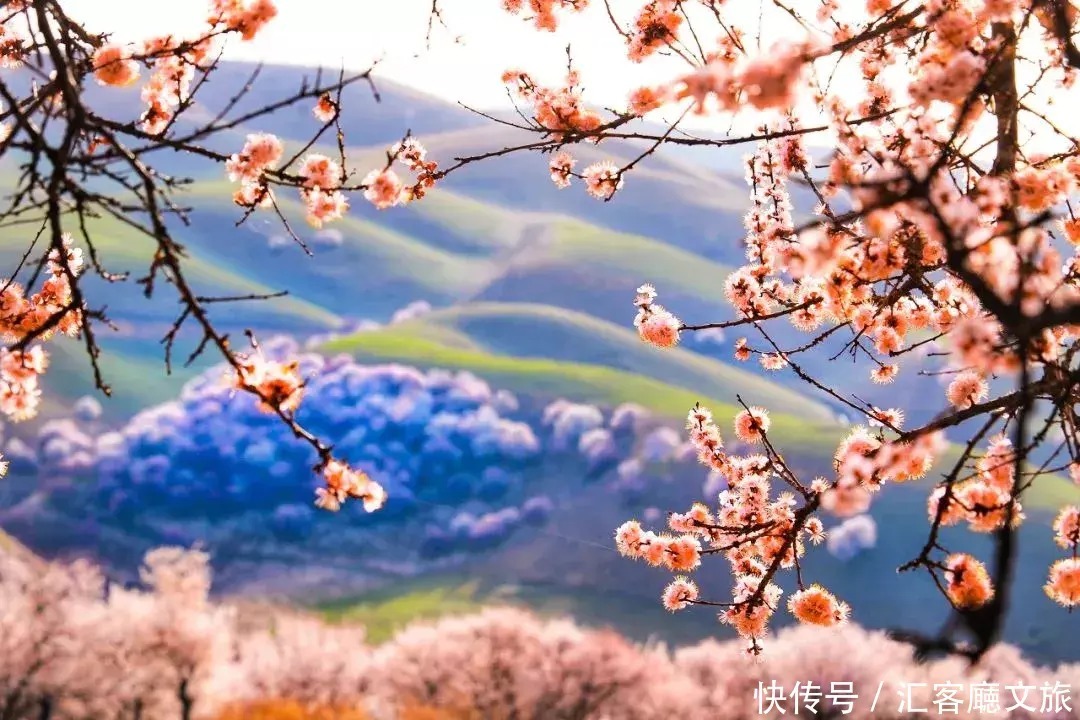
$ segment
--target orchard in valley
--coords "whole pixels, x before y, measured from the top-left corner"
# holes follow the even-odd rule
[[[290,223],[281,202],[298,201],[311,228],[333,227],[359,202],[392,214],[487,160],[531,152],[557,188],[615,205],[655,154],[675,145],[708,152],[743,146],[748,211],[742,228],[721,240],[745,247],[745,263],[714,282],[723,288],[732,319],[686,318],[661,302],[678,287],[653,286],[647,276],[626,289],[627,324],[660,355],[699,331],[734,333],[731,360],[791,376],[854,419],[826,475],[805,476],[788,461],[769,414],[785,411],[740,394],[726,399],[740,408],[731,427],[701,403],[687,408],[686,431],[701,464],[727,481],[721,493],[688,507],[669,508],[664,528],[629,520],[612,531],[618,552],[674,574],[659,600],[671,612],[711,611],[742,638],[750,655],[769,654],[768,630],[776,613],[790,613],[801,625],[842,626],[858,609],[803,570],[804,557],[827,538],[826,522],[865,513],[891,484],[926,482],[926,541],[898,571],[896,593],[913,572],[929,576],[952,613],[944,628],[897,628],[892,635],[923,656],[940,652],[978,662],[994,650],[1005,627],[1026,496],[1054,476],[1080,481],[1080,364],[1080,221],[1073,206],[1080,184],[1080,147],[1067,116],[1080,66],[1080,16],[1068,0],[821,0],[800,5],[777,0],[504,0],[504,11],[556,37],[585,14],[599,15],[622,51],[610,60],[640,71],[641,83],[614,109],[590,99],[604,78],[584,76],[568,46],[561,82],[545,84],[523,58],[506,58],[501,80],[517,112],[487,117],[492,126],[511,127],[528,140],[473,154],[441,157],[406,127],[378,165],[356,166],[343,127],[345,89],[358,85],[378,93],[377,69],[327,71],[269,103],[246,103],[258,71],[220,114],[200,113],[198,99],[221,65],[224,47],[253,40],[279,15],[274,0],[211,0],[199,34],[149,37],[134,45],[93,31],[60,0],[9,0],[0,7],[0,149],[19,169],[0,216],[6,237],[18,236],[24,254],[0,287],[0,321],[7,345],[0,355],[0,412],[13,423],[32,419],[49,393],[49,343],[62,335],[79,340],[99,391],[112,392],[99,364],[100,340],[114,325],[87,280],[137,284],[147,297],[174,296],[177,314],[162,338],[165,368],[215,353],[227,366],[224,381],[315,452],[316,507],[331,513],[352,502],[377,513],[388,498],[382,483],[297,419],[311,383],[298,362],[266,353],[253,332],[240,339],[221,329],[220,317],[277,295],[205,295],[189,281],[190,256],[175,234],[189,219],[184,180],[160,169],[161,157],[182,154],[227,178],[238,226],[268,218],[305,254],[307,229]],[[1045,572],[1045,594],[1067,612],[1080,603],[1080,507],[1063,503],[1047,532],[1061,555]],[[115,272],[89,226],[103,216],[122,223],[153,249],[151,262],[137,278]],[[928,373],[946,378],[935,416],[911,421],[905,381]],[[851,372],[897,391],[884,408],[819,372],[823,360],[847,363]],[[297,146],[269,132],[238,133],[288,108],[303,108],[309,140]],[[468,23],[470,3],[433,1],[427,35]],[[211,653],[218,617],[192,599],[201,652]],[[954,525],[989,539],[983,556],[949,546]],[[631,160],[578,161],[612,143],[632,142],[639,152]],[[583,666],[624,649],[599,638],[572,661]],[[703,573],[730,577],[731,594],[712,598],[698,588]],[[729,131],[709,138],[683,125],[713,117]],[[186,661],[173,686],[189,688],[202,661]],[[160,591],[163,556],[154,556],[149,583]],[[76,579],[49,593],[80,599]],[[636,656],[611,670],[627,673],[648,659]],[[90,90],[117,98],[115,104],[90,103]]]

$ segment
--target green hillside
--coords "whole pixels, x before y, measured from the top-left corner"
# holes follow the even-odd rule
[[[567,216],[519,213],[454,192],[436,191],[419,203],[384,214],[362,204],[350,216],[328,228],[332,242],[305,224],[301,205],[290,196],[277,200],[293,227],[315,252],[311,258],[285,236],[277,217],[259,213],[235,228],[243,213],[231,203],[227,181],[194,182],[182,195],[195,208],[192,225],[177,231],[190,256],[185,261],[189,278],[200,292],[210,295],[247,295],[289,290],[288,297],[210,309],[227,328],[239,321],[263,334],[277,332],[304,335],[340,326],[343,318],[385,318],[407,303],[422,299],[444,308],[441,314],[423,319],[402,345],[401,330],[360,339],[370,357],[412,359],[429,365],[482,366],[488,378],[551,397],[563,392],[601,402],[642,401],[677,417],[701,396],[723,399],[731,407],[736,386],[752,402],[795,415],[828,421],[825,407],[734,367],[681,350],[663,354],[638,342],[628,324],[633,312],[629,299],[639,283],[649,281],[661,286],[664,300],[695,316],[711,318],[725,306],[718,281],[727,268],[655,239],[613,232]],[[99,304],[107,304],[124,331],[117,342],[106,332],[104,364],[119,393],[107,406],[124,413],[167,399],[180,382],[164,381],[159,340],[176,314],[175,298],[164,285],[156,302],[147,302],[133,282],[110,285],[93,278]],[[141,274],[149,261],[150,244],[126,227],[105,218],[91,225],[92,237],[109,270]],[[87,365],[77,356],[56,358],[65,378],[50,387],[57,405],[93,390]],[[12,260],[20,244],[0,241],[0,257]]]
[[[659,288],[718,302],[723,297],[722,282],[731,269],[666,243],[640,235],[604,231],[583,221],[566,219],[556,223],[548,255],[566,264],[594,266],[603,274],[645,277]]]
[[[98,279],[91,268],[87,270],[88,295],[92,305],[107,305],[113,319],[129,322],[158,322],[163,335],[178,313],[175,294],[163,278],[159,278],[153,299],[148,300],[135,279],[145,277],[156,246],[139,232],[115,219],[106,217],[89,221],[86,227],[106,270],[112,273],[129,273],[125,282],[108,283]],[[204,252],[194,252],[183,260],[185,276],[198,294],[212,296],[236,296],[272,294],[282,289],[268,284],[244,263],[226,264],[216,262]],[[295,296],[286,296],[265,301],[246,303],[244,309],[245,321],[253,325],[293,331],[335,328],[341,323],[336,316],[319,306]],[[26,249],[26,239],[5,233],[0,239],[0,267],[15,268]],[[232,313],[211,310],[211,316],[222,316],[227,325]],[[204,244],[221,242],[218,234],[208,233]]]
[[[680,349],[661,350],[642,343],[632,328],[615,325],[579,312],[537,304],[476,303],[462,305],[432,313],[402,326],[415,336],[438,339],[438,332],[450,328],[464,335],[477,348],[500,355],[598,365],[660,379],[668,384],[713,397],[733,399],[739,392],[747,402],[765,406],[774,411],[825,421],[834,417],[826,407],[738,368]]]
[[[171,375],[166,373],[163,350],[158,345],[150,353],[147,345],[130,341],[105,340],[99,362],[105,381],[113,390],[110,398],[95,390],[91,366],[84,347],[78,340],[59,339],[49,343],[50,367],[43,379],[45,415],[69,413],[72,402],[85,395],[91,395],[99,400],[107,419],[118,420],[129,416],[149,406],[174,400],[185,382],[206,366],[208,360],[217,361],[218,357],[210,355],[191,368],[182,368],[184,355],[175,363]]]
[[[408,323],[375,331],[363,332],[328,342],[320,348],[325,354],[346,353],[361,361],[378,362],[400,362],[424,368],[434,367],[469,371],[499,387],[518,393],[548,398],[564,397],[573,400],[610,405],[631,402],[639,404],[661,415],[675,419],[684,418],[689,408],[699,401],[709,406],[721,422],[730,421],[738,410],[733,397],[721,399],[638,374],[599,365],[540,358],[513,357],[441,342],[426,335],[423,325]],[[774,431],[793,450],[830,455],[841,432],[838,426],[823,422],[813,423],[778,412],[772,415]]]
[[[299,201],[282,193],[277,202],[294,230],[313,252],[310,257],[288,237],[277,217],[257,214],[233,232],[229,243],[217,242],[211,228],[234,224],[243,215],[230,203],[227,184],[206,183],[195,186],[189,198],[201,206],[196,223],[184,238],[200,257],[217,265],[246,268],[268,284],[285,289],[311,303],[351,317],[381,317],[414,300],[423,299],[436,304],[450,303],[479,291],[497,272],[497,267],[485,258],[455,251],[386,226],[381,217],[365,218],[362,208],[327,227],[321,235],[307,224]],[[466,201],[447,197],[429,213],[429,223],[440,223],[440,227],[456,227],[462,216],[474,218],[479,226],[489,222],[487,238],[496,237],[501,226],[496,218],[476,211]],[[485,234],[477,229],[459,229],[454,232],[481,240]]]
[[[402,209],[402,213],[393,215],[415,216],[417,222],[428,222],[435,234],[441,230],[449,234],[461,252],[484,254],[496,253],[511,247],[527,226],[528,216],[487,203],[474,200],[463,195],[445,190],[438,190],[427,195],[422,202],[414,203]],[[388,220],[396,219],[386,214]]]
[[[771,407],[772,435],[780,452],[797,459],[829,459],[847,429],[824,420],[808,422],[811,413],[823,413],[821,406],[752,376],[741,378],[734,369],[721,366],[719,372],[709,361],[690,354],[671,353],[657,374],[663,381],[596,362],[509,355],[484,338],[484,327],[490,332],[517,312],[519,317],[542,318],[553,311],[544,308],[480,305],[434,313],[421,319],[375,331],[363,332],[330,341],[320,348],[324,353],[346,353],[359,360],[371,362],[401,362],[425,368],[435,367],[469,371],[501,388],[528,395],[563,398],[609,405],[632,401],[668,418],[681,420],[696,401],[711,408],[721,425],[728,423],[739,409],[735,404],[735,393],[742,394],[746,403],[770,404],[760,399],[766,393],[778,403]],[[1055,511],[1064,503],[1077,501],[1078,490],[1067,478],[1046,475],[1026,493],[1025,507],[1032,511]],[[536,328],[535,335],[561,331],[574,335],[598,321],[576,317],[561,323],[548,317]],[[923,492],[959,454],[959,447],[954,446],[940,459],[926,480],[909,484]],[[723,373],[710,381],[712,391],[679,386],[688,373],[714,372]],[[606,328],[614,332],[607,347],[620,348],[625,341],[614,328]],[[762,383],[761,396],[753,394],[753,382]],[[651,349],[638,343],[639,352]]]
[[[308,257],[286,237],[277,218],[257,214],[232,233],[230,242],[218,242],[213,230],[236,222],[241,214],[229,203],[229,183],[196,183],[187,196],[200,209],[193,228],[183,237],[197,256],[215,265],[243,268],[266,285],[287,288],[297,297],[339,315],[385,319],[394,309],[419,298],[438,306],[469,300],[540,303],[568,308],[621,324],[633,315],[630,299],[636,286],[649,281],[661,290],[661,301],[695,321],[713,320],[729,312],[721,283],[731,269],[665,242],[644,235],[615,232],[595,224],[555,213],[519,213],[454,192],[436,190],[419,202],[383,213],[359,202],[346,218],[326,228],[338,241],[333,244],[319,243],[319,234],[306,225],[297,200],[286,195],[278,199],[294,230],[311,246],[315,257]]]
[[[633,292],[645,281],[658,287],[661,304],[676,309],[691,321],[709,321],[724,317],[730,312],[723,294],[723,281],[730,269],[700,256],[645,236],[617,233],[574,219],[559,217],[534,232],[530,243],[521,245],[500,276],[473,299],[506,302],[543,303],[586,313],[621,325],[633,319]]]

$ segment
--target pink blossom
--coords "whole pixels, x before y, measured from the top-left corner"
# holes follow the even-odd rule
[[[769,429],[771,421],[766,410],[759,407],[753,407],[748,410],[742,410],[735,416],[734,427],[736,436],[742,441],[754,443],[761,442],[765,434]]]
[[[1067,506],[1061,510],[1054,520],[1053,527],[1055,535],[1055,542],[1061,547],[1066,549],[1073,548],[1080,544],[1080,507],[1074,506]]]
[[[405,164],[408,169],[415,171],[421,169],[425,163],[427,154],[426,148],[415,138],[409,137],[397,143],[391,148],[390,152],[393,157]]]
[[[339,107],[332,97],[327,93],[320,96],[313,110],[314,117],[321,122],[326,123],[332,122],[337,116],[339,112]]]
[[[317,187],[303,192],[303,197],[307,211],[306,219],[314,228],[319,228],[327,223],[342,218],[349,207],[347,199],[343,193],[337,190],[329,191]]]
[[[616,530],[615,536],[617,549],[622,554],[629,557],[639,557],[641,554],[642,540],[644,539],[644,532],[637,521],[627,521]]]
[[[284,150],[280,139],[271,134],[263,133],[249,134],[244,146],[240,153],[232,155],[226,163],[226,169],[229,175],[229,179],[234,182],[255,183],[260,180],[263,173],[278,163],[282,157]]]
[[[640,87],[632,92],[629,99],[629,109],[632,114],[639,116],[643,116],[654,110],[658,109],[666,102],[667,96],[667,91],[663,88]]]
[[[95,51],[93,58],[93,64],[95,77],[100,84],[115,87],[126,87],[137,81],[139,74],[139,66],[137,62],[131,59],[133,53],[131,49],[117,44],[105,44]]]
[[[564,189],[569,187],[571,183],[571,179],[572,169],[576,162],[575,158],[567,152],[563,151],[555,155],[550,162],[549,166],[552,182],[560,189]]]
[[[973,372],[966,372],[957,376],[949,385],[946,394],[949,401],[953,406],[959,409],[966,409],[986,399],[989,391],[989,387],[986,381],[980,374]]]
[[[1050,568],[1049,577],[1044,589],[1048,597],[1065,607],[1070,608],[1080,605],[1080,559],[1073,557],[1056,561]]]
[[[871,373],[871,379],[878,384],[887,384],[892,382],[895,378],[898,372],[898,366],[894,364],[887,364],[876,367]]]
[[[683,609],[688,606],[698,598],[699,592],[696,584],[687,578],[679,577],[672,581],[665,589],[663,595],[663,604],[666,609],[672,612]]]
[[[212,8],[209,20],[212,25],[222,24],[229,30],[239,33],[244,41],[250,41],[272,20],[276,17],[278,11],[273,0],[212,0]]]
[[[606,200],[611,198],[623,185],[623,178],[617,166],[609,161],[601,161],[588,167],[582,172],[589,194],[599,199]]]
[[[680,320],[660,305],[650,305],[647,310],[643,309],[635,321],[640,336],[642,340],[658,347],[665,348],[672,347],[678,343],[682,324]]]
[[[743,89],[747,100],[757,109],[788,109],[795,103],[795,91],[799,88],[808,55],[812,53],[809,45],[792,43],[788,41],[778,41],[769,49],[746,64],[739,72],[737,82]]]
[[[527,5],[532,14],[532,19],[536,28],[543,31],[553,32],[558,28],[556,9],[563,8],[580,12],[587,7],[589,0],[503,0],[503,6],[506,11],[512,14],[521,14]]]
[[[337,163],[325,155],[317,154],[310,154],[304,158],[298,174],[304,179],[304,187],[309,188],[318,188],[324,190],[333,190],[339,187],[341,183],[341,168]]]
[[[403,183],[393,170],[373,170],[365,177],[362,183],[366,188],[364,192],[365,198],[379,209],[385,209],[398,204],[402,201],[402,195],[404,187]]]

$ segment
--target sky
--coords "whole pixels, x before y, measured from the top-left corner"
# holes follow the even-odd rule
[[[441,97],[489,108],[504,103],[506,95],[499,75],[513,65],[556,83],[565,72],[565,47],[568,41],[591,94],[603,101],[622,102],[634,84],[641,84],[641,67],[634,68],[628,61],[612,62],[625,56],[623,41],[613,31],[600,1],[582,13],[561,13],[564,22],[556,34],[537,31],[532,24],[503,10],[501,0],[440,0],[447,27],[435,24],[430,50],[425,44],[431,0],[277,0],[280,15],[252,42],[230,41],[229,55],[234,58],[361,69],[381,57],[379,74]],[[64,4],[92,30],[114,32],[117,39],[134,40],[165,32],[197,32],[206,15],[207,0],[179,0],[149,3],[145,0],[73,0]],[[632,19],[640,0],[613,0],[625,21]],[[663,70],[652,68],[656,80],[666,77]]]
[[[624,41],[612,28],[603,2],[595,1],[581,13],[563,12],[557,33],[540,32],[526,19],[506,13],[500,0],[440,0],[446,27],[435,24],[429,49],[425,39],[432,0],[276,0],[279,14],[253,42],[229,41],[227,58],[363,70],[379,59],[377,74],[453,102],[460,102],[480,110],[507,106],[508,100],[500,75],[511,66],[529,72],[541,83],[557,85],[566,77],[566,46],[570,44],[575,68],[580,72],[587,100],[598,105],[625,108],[627,95],[638,86],[669,81],[687,69],[681,61],[656,56],[640,66],[627,61]],[[146,0],[69,0],[64,4],[94,32],[111,32],[117,40],[136,41],[158,33],[192,34],[204,27],[208,0],[177,0],[151,3]],[[623,24],[631,23],[643,0],[611,0],[612,9]],[[714,120],[692,120],[682,126],[718,129]],[[662,109],[655,120],[667,120]]]
[[[565,76],[568,43],[590,104],[623,109],[630,91],[643,85],[668,84],[686,71],[686,65],[677,58],[654,56],[639,66],[626,59],[625,43],[611,26],[604,1],[595,0],[582,12],[559,11],[560,27],[556,34],[536,30],[529,20],[505,12],[501,0],[439,0],[446,27],[436,24],[428,47],[426,37],[432,0],[276,0],[280,15],[252,42],[229,41],[227,58],[363,70],[378,60],[377,74],[453,102],[460,102],[477,109],[505,108],[509,102],[500,77],[507,68],[526,70],[544,85],[559,85]],[[157,34],[194,35],[204,28],[209,0],[66,0],[65,7],[94,32],[112,32],[115,40],[138,41]],[[753,130],[760,119],[741,111],[738,125],[731,129],[730,118],[688,116],[680,126],[692,130]],[[724,13],[755,35],[759,24],[758,1],[728,0]],[[764,16],[764,44],[780,36],[799,37],[805,33],[782,12]],[[644,0],[609,0],[614,16],[625,26],[632,21]],[[804,123],[816,122],[821,116],[808,97],[797,113]],[[649,117],[658,122],[672,122],[681,108],[664,108]],[[1072,100],[1048,109],[1051,115],[1064,119]],[[844,74],[830,86],[843,96]],[[845,1],[844,7],[862,8],[861,0]],[[703,44],[715,47],[715,38],[702,37]],[[1076,89],[1065,94],[1080,103]]]

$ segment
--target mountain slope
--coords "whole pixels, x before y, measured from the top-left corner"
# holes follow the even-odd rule
[[[436,304],[448,304],[480,290],[498,270],[494,264],[481,257],[459,254],[356,215],[350,215],[319,233],[307,226],[299,201],[285,196],[277,201],[290,224],[313,253],[310,257],[287,234],[276,216],[255,215],[230,234],[228,243],[215,239],[215,229],[233,224],[242,213],[231,203],[226,186],[198,185],[189,198],[200,206],[184,239],[201,258],[220,266],[245,268],[268,285],[289,290],[293,295],[324,307],[337,314],[355,318],[384,319],[401,306],[420,298]]]
[[[130,339],[105,337],[99,362],[104,380],[111,387],[111,396],[107,397],[95,389],[91,366],[83,344],[79,340],[58,339],[49,343],[50,369],[44,380],[43,402],[46,416],[68,414],[75,400],[90,394],[100,402],[106,420],[115,422],[131,416],[147,406],[167,402],[176,398],[185,382],[206,366],[208,357],[188,368],[183,367],[184,356],[179,352],[171,375],[166,372],[163,349]]]
[[[621,325],[633,318],[632,292],[642,283],[650,282],[662,289],[661,301],[668,307],[677,307],[686,317],[715,319],[728,313],[722,283],[729,270],[702,257],[643,235],[615,233],[577,219],[557,218],[537,231],[527,245],[523,243],[499,277],[473,299],[504,302],[538,302],[583,312]]]
[[[742,370],[681,349],[660,350],[642,343],[632,329],[603,321],[586,314],[539,304],[473,303],[435,312],[401,325],[399,329],[424,337],[431,337],[436,329],[452,328],[462,333],[477,346],[487,352],[523,358],[549,358],[553,360],[600,365],[661,379],[666,383],[713,397],[732,398],[739,392],[748,403],[761,404],[782,412],[822,421],[829,421],[833,414],[825,407]]]
[[[748,205],[748,190],[742,178],[742,166],[733,167],[733,175],[722,174],[663,155],[648,156],[627,175],[624,186],[612,202],[601,202],[588,195],[579,181],[562,191],[550,181],[547,166],[550,156],[524,149],[463,166],[440,183],[440,187],[480,200],[524,212],[569,215],[615,232],[642,234],[720,262],[732,264],[742,261],[742,217]],[[489,122],[486,126],[417,136],[429,150],[429,156],[443,167],[455,164],[455,159],[480,155],[537,142],[541,136]],[[571,148],[579,170],[603,159],[627,165],[650,147],[644,143],[613,139],[598,146],[582,145]],[[349,159],[357,168],[376,167],[385,162],[386,146],[360,147],[355,145],[349,148]]]
[[[719,422],[729,422],[740,408],[733,403],[734,397],[713,397],[646,376],[599,365],[540,358],[515,357],[487,352],[462,342],[463,333],[456,335],[457,342],[445,343],[430,337],[423,324],[405,323],[382,329],[361,332],[325,343],[319,349],[326,354],[345,353],[360,361],[399,362],[423,368],[442,368],[469,371],[498,387],[529,397],[545,399],[563,398],[606,405],[636,403],[668,418],[683,419],[690,407],[699,401],[711,407]],[[774,432],[787,443],[790,450],[806,452],[822,457],[830,456],[843,429],[826,421],[815,422],[785,414],[781,411],[772,415]]]
[[[110,282],[102,281],[90,267],[86,270],[84,283],[92,306],[108,306],[110,316],[122,325],[145,324],[156,343],[179,313],[175,294],[163,278],[158,277],[153,298],[147,299],[136,279],[146,276],[155,248],[152,242],[135,230],[112,218],[89,220],[87,227],[95,248],[108,272],[128,275],[127,281]],[[267,284],[244,263],[226,264],[215,262],[203,252],[197,252],[184,259],[185,274],[197,294],[209,296],[240,296],[270,294],[278,289]],[[334,328],[340,325],[338,317],[318,305],[292,295],[244,305],[245,322],[280,331],[293,331]],[[0,267],[15,268],[26,249],[26,240],[6,234],[0,238]],[[225,327],[235,327],[234,314],[217,312],[211,308],[210,315],[219,317]],[[206,244],[222,243],[219,229],[208,234]],[[31,255],[32,262],[41,255]]]

